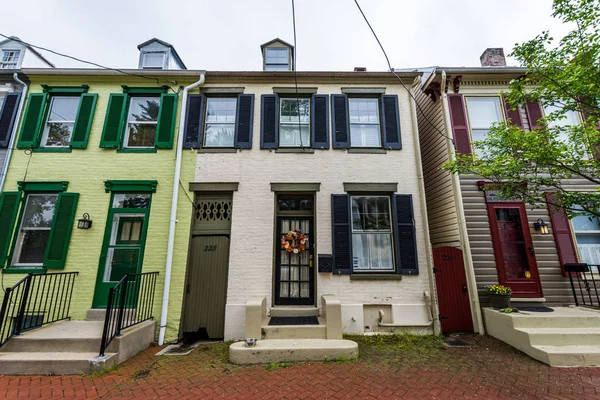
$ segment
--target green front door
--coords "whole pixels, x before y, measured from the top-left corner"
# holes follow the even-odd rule
[[[123,194],[115,193],[112,197],[98,271],[93,303],[93,308],[106,308],[109,290],[114,287],[119,280],[128,273],[133,274],[141,271],[147,229],[150,200],[150,194]]]

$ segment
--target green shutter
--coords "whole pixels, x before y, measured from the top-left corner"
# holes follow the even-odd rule
[[[59,194],[48,242],[48,246],[44,258],[44,267],[51,269],[62,269],[65,265],[70,239],[73,228],[79,193],[68,193],[64,192]]]
[[[39,141],[40,133],[43,123],[44,112],[48,97],[46,93],[31,93],[29,99],[24,116],[19,139],[17,144],[17,148],[32,148],[37,146]]]
[[[81,95],[81,97],[72,136],[71,143],[71,148],[87,148],[88,140],[92,124],[96,104],[98,96],[98,94],[90,94],[86,93]]]
[[[120,146],[126,114],[127,98],[127,94],[111,94],[109,98],[102,136],[100,144],[100,148],[117,148]]]
[[[0,195],[0,267],[4,267],[8,257],[9,249],[19,206],[20,196],[21,192],[5,192]]]
[[[166,148],[170,149],[173,148],[174,136],[174,131],[178,99],[177,94],[169,94],[165,93],[161,95],[160,111],[159,109],[156,139],[156,148]]]

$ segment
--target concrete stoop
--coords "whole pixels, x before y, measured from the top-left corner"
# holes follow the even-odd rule
[[[122,362],[148,347],[154,339],[155,321],[146,321],[122,331],[121,335],[114,338],[105,353],[105,357],[98,357],[102,335],[103,321],[62,321],[12,337],[0,350],[0,373],[8,375],[57,375],[80,374],[105,369]]]
[[[551,313],[522,312],[514,314],[504,314],[490,308],[483,308],[483,314],[487,333],[496,338],[501,340],[534,358],[551,366],[562,366],[566,367],[583,366],[600,366],[600,312],[588,309],[569,307],[553,307],[555,311]]]
[[[358,346],[355,342],[348,340],[308,339],[268,339],[264,340],[259,340],[254,347],[246,347],[245,342],[236,342],[230,346],[229,354],[230,362],[237,364],[264,364],[274,362],[326,361],[344,359],[349,360],[358,358]]]

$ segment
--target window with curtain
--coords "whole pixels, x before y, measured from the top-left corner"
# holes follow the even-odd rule
[[[207,98],[206,115],[204,133],[204,147],[233,147],[235,138],[235,130],[237,98]]]
[[[280,134],[279,143],[280,147],[310,147],[310,99],[306,98],[282,98],[280,101],[280,114],[279,123]]]
[[[381,138],[380,118],[379,107],[379,98],[349,98],[349,111],[351,142],[351,147],[369,147],[378,148],[382,147]]]
[[[393,252],[394,248],[390,198],[386,196],[351,196],[352,212],[352,238],[353,270],[358,271],[391,271],[395,270]]]
[[[600,219],[594,216],[578,216],[571,219],[574,234],[579,255],[580,262],[595,265],[600,265]],[[596,267],[595,271],[598,271],[598,267]]]

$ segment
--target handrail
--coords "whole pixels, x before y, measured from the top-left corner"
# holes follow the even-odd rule
[[[153,319],[153,310],[155,289],[158,272],[146,272],[148,273],[125,274],[114,287],[109,290],[99,357],[105,356],[106,350],[114,338],[120,335],[122,330],[148,320]]]
[[[0,347],[6,343],[12,336],[20,335],[24,331],[40,327],[46,324],[63,320],[70,319],[70,307],[75,278],[79,272],[61,272],[59,273],[29,273],[10,288],[5,290],[0,313]]]
[[[569,263],[563,265],[564,271],[568,273],[569,278],[576,306],[583,305],[581,306],[600,307],[600,289],[597,284],[600,278],[600,266],[583,263]]]

